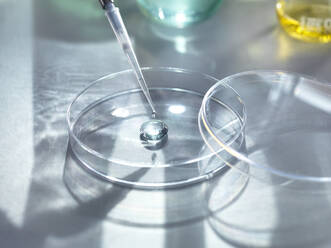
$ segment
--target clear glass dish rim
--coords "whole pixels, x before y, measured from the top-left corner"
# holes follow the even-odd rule
[[[126,161],[106,158],[98,152],[87,146],[74,134],[73,130],[76,120],[72,121],[70,120],[71,116],[71,110],[73,106],[80,97],[91,88],[96,84],[101,81],[107,79],[113,79],[119,75],[126,74],[132,72],[132,69],[127,69],[125,70],[108,74],[97,79],[93,81],[89,84],[81,91],[76,95],[68,107],[66,115],[66,119],[68,127],[69,137],[74,139],[80,147],[93,156],[108,162],[113,163],[120,165],[132,167],[147,168],[151,168],[151,166],[147,166],[124,162]],[[216,85],[220,80],[214,77],[201,72],[181,68],[169,67],[141,67],[142,71],[149,71],[172,72],[191,74],[194,74],[215,81]],[[220,150],[214,151],[210,150],[209,154],[195,159],[176,164],[166,164],[158,165],[158,168],[174,167],[192,163],[196,163],[205,159],[213,156],[223,150],[223,148],[218,149]],[[245,115],[241,128],[240,132],[227,143],[231,144],[238,138],[244,129],[246,121]],[[240,97],[237,92],[235,92],[233,88],[225,84],[224,85],[232,90],[236,95]],[[203,99],[205,95],[201,94]],[[200,118],[198,114],[197,119]]]
[[[281,177],[298,181],[304,181],[314,183],[331,183],[331,177],[319,177],[298,175],[291,173],[287,173],[280,170],[274,169],[258,163],[248,158],[245,154],[241,153],[219,140],[215,134],[210,127],[211,125],[208,120],[206,110],[206,106],[207,102],[211,96],[215,89],[221,85],[227,85],[231,88],[231,81],[235,79],[240,78],[247,76],[257,75],[262,74],[284,74],[304,78],[313,82],[316,84],[331,87],[331,83],[327,81],[323,80],[319,80],[311,76],[300,73],[292,72],[284,70],[253,70],[249,71],[246,71],[234,74],[224,78],[211,87],[206,93],[203,100],[199,115],[199,125],[202,124],[212,138],[227,152],[234,157],[246,163],[251,166],[270,172],[270,173]],[[254,177],[254,175],[247,174],[247,176]]]

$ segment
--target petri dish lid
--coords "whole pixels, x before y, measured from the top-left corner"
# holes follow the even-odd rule
[[[251,177],[271,184],[291,186],[298,189],[309,189],[313,186],[322,187],[331,183],[331,85],[326,82],[321,82],[308,76],[282,71],[249,71],[227,77],[211,87],[204,97],[199,116],[199,125],[201,134],[208,147],[217,155],[219,159],[223,160],[222,154],[216,154],[221,149],[237,159],[226,165],[241,170],[236,164],[237,160],[249,166],[249,170],[242,171]],[[243,133],[245,141],[244,149],[231,146],[224,140],[221,122],[223,112],[215,102],[222,101],[238,116],[243,120]],[[239,112],[238,102],[244,103],[245,107],[243,111]],[[240,95],[240,100],[235,99]]]
[[[111,74],[93,82],[77,95],[68,109],[67,118],[71,148],[74,154],[85,168],[96,175],[113,182],[140,188],[161,188],[174,187],[186,185],[207,179],[211,176],[228,168],[224,163],[219,161],[212,150],[208,148],[200,133],[198,122],[199,113],[204,95],[219,80],[204,74],[176,68],[143,68],[143,73],[150,89],[150,93],[157,111],[157,118],[165,122],[169,129],[166,142],[156,149],[144,145],[139,136],[140,127],[146,121],[151,119],[151,110],[142,92],[139,88],[133,71],[129,70]],[[220,101],[218,107],[222,112],[221,123],[223,127],[222,140],[231,147],[236,148],[243,144],[242,127],[243,121],[234,112]],[[228,160],[233,158],[227,153],[222,155],[223,159]],[[236,105],[243,110],[243,105],[237,97]],[[222,149],[216,153],[225,153]],[[233,95],[237,95],[230,89]]]

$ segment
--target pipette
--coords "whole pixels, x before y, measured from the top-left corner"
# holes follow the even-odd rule
[[[168,127],[163,121],[156,119],[156,111],[145,80],[140,68],[139,64],[134,51],[128,34],[125,26],[122,19],[118,8],[114,4],[113,0],[99,0],[102,7],[105,11],[105,14],[109,22],[110,23],[119,43],[120,43],[125,54],[126,54],[140,86],[152,110],[152,120],[147,121],[141,125],[140,132],[140,138],[148,148],[152,147],[157,148],[161,147],[167,139]]]
[[[156,113],[153,102],[151,97],[145,80],[140,68],[139,64],[132,46],[132,44],[122,19],[118,8],[114,4],[113,0],[99,0],[102,7],[105,11],[105,14],[109,22],[110,23],[119,43],[121,44],[123,51],[127,56],[133,70],[137,78],[139,84],[152,110],[152,116],[155,117]]]

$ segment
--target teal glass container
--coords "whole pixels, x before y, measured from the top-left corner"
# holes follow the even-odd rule
[[[197,22],[201,21],[205,19],[214,13],[217,8],[222,0],[137,0],[138,5],[144,14],[149,17],[158,22],[169,26],[181,28]]]

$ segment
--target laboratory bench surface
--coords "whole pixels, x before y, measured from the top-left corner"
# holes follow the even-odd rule
[[[122,52],[96,0],[0,0],[0,107],[1,111],[0,128],[0,247],[41,247],[110,247],[115,248],[138,247],[187,247],[194,248],[272,246],[331,247],[331,240],[328,234],[329,225],[310,225],[319,235],[290,226],[285,234],[271,231],[268,227],[282,224],[286,215],[283,209],[285,202],[276,191],[269,189],[262,190],[264,186],[250,186],[251,195],[245,195],[236,203],[235,210],[225,213],[226,221],[214,221],[203,209],[204,183],[176,190],[151,191],[123,188],[103,181],[93,177],[81,168],[68,147],[68,136],[66,122],[66,110],[75,95],[92,81],[104,75],[129,68],[126,58]],[[119,4],[141,65],[151,67],[169,66],[188,69],[205,73],[220,79],[237,72],[259,69],[276,69],[303,73],[331,83],[331,44],[311,44],[291,39],[279,26],[275,12],[275,2],[270,0],[224,0],[215,14],[207,20],[188,28],[176,30],[160,26],[143,17],[134,0],[122,0]],[[258,197],[266,197],[266,211],[255,221],[256,227],[245,226],[241,219],[245,215],[249,215]],[[329,218],[330,200],[324,199],[318,202],[320,210],[314,213],[314,218],[320,220]],[[292,211],[292,218],[300,210]],[[264,225],[267,219],[270,225]]]

